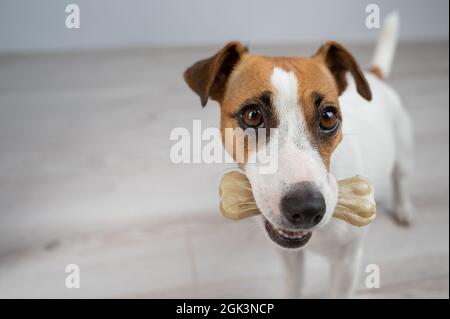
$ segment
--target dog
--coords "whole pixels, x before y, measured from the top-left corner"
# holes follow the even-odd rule
[[[399,16],[393,12],[386,20],[370,68],[363,72],[352,54],[336,41],[325,42],[312,57],[272,57],[252,55],[240,42],[230,42],[213,56],[195,63],[185,71],[184,78],[189,87],[199,96],[203,107],[211,99],[219,102],[221,109],[221,133],[227,128],[257,129],[262,128],[277,128],[278,154],[278,167],[275,174],[260,174],[258,161],[249,161],[260,152],[267,152],[266,148],[250,148],[242,137],[234,136],[238,143],[245,145],[247,155],[239,165],[249,179],[256,202],[261,212],[261,223],[269,238],[279,246],[284,269],[286,298],[298,298],[303,296],[302,284],[305,277],[305,248],[327,257],[330,262],[331,275],[330,298],[350,298],[358,282],[365,234],[368,228],[357,228],[332,218],[338,195],[337,180],[358,175],[366,176],[374,186],[377,201],[390,202],[393,215],[402,225],[412,223],[413,209],[406,187],[406,179],[412,167],[413,138],[412,124],[398,94],[384,82],[390,72],[397,40]],[[235,150],[224,144],[225,149],[235,160],[238,156]]]

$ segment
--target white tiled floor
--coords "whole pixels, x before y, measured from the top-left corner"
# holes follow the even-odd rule
[[[191,62],[214,53],[214,49],[173,49],[169,50],[140,50],[38,55],[0,56],[0,297],[280,297],[280,270],[274,249],[251,220],[234,223],[223,219],[218,212],[218,182],[227,165],[176,165],[169,162],[169,132],[176,126],[191,127],[193,119],[202,119],[203,127],[218,126],[218,109],[214,104],[202,110],[197,99],[183,83],[181,73]],[[368,291],[361,282],[356,297],[448,297],[449,251],[449,110],[448,43],[400,45],[391,82],[400,93],[415,122],[417,147],[416,153],[417,171],[411,179],[411,189],[417,209],[416,223],[410,228],[401,228],[382,212],[370,231],[363,262],[379,264],[382,270],[382,288]],[[327,289],[327,266],[320,257],[311,255],[308,260],[307,297],[321,297]],[[81,289],[65,289],[65,266],[71,262],[81,266]],[[300,47],[256,48],[257,53],[293,55],[305,55],[314,52],[316,47]],[[369,62],[372,46],[349,46],[362,64]]]

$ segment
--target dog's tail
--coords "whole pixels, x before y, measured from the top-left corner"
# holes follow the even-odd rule
[[[380,78],[383,79],[388,77],[390,73],[394,56],[396,49],[398,38],[400,18],[398,13],[394,11],[385,18],[383,27],[379,37],[375,52],[371,64],[371,72],[376,75]]]

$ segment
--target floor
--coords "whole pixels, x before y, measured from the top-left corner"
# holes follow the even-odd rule
[[[225,220],[218,211],[218,184],[220,175],[231,166],[224,164],[172,164],[169,159],[170,133],[174,127],[192,127],[192,119],[202,119],[202,127],[216,127],[218,123],[218,108],[215,104],[202,109],[197,98],[188,90],[181,77],[183,69],[198,59],[213,54],[214,48],[173,49],[142,49],[51,54],[0,56],[0,297],[76,297],[170,297],[281,297],[280,267],[274,250],[252,220],[233,222]],[[368,290],[361,279],[355,298],[449,298],[449,43],[412,43],[400,45],[390,83],[400,92],[414,120],[416,132],[416,170],[409,184],[417,210],[415,223],[409,228],[400,227],[383,211],[370,230],[365,250],[364,265],[374,263],[380,266],[381,288]],[[327,291],[327,266],[319,256],[311,255],[308,260],[307,297],[322,297]],[[305,55],[313,53],[317,46],[253,48],[260,54]],[[74,263],[80,266],[80,289],[66,289],[66,265]],[[363,65],[369,62],[373,47],[368,45],[349,45],[350,49]]]

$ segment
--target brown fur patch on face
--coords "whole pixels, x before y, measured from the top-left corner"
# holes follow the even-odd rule
[[[245,55],[238,64],[228,80],[221,106],[221,129],[223,142],[226,150],[233,158],[237,162],[241,165],[248,161],[248,154],[255,151],[254,147],[248,143],[248,141],[240,135],[234,133],[234,143],[225,142],[225,129],[230,128],[235,129],[240,127],[235,115],[244,106],[250,101],[255,100],[265,94],[273,92],[270,81],[270,76],[274,66],[272,59],[264,57],[258,56]],[[272,127],[276,127],[277,123],[276,119],[270,123],[266,129]],[[236,150],[236,145],[243,146],[243,152]]]
[[[225,129],[240,127],[234,116],[247,101],[259,96],[265,92],[275,93],[271,83],[271,76],[275,66],[294,73],[298,82],[298,104],[306,122],[311,144],[316,147],[321,156],[326,167],[329,168],[331,155],[342,139],[341,124],[333,134],[323,134],[319,128],[321,112],[325,106],[334,106],[342,123],[338,100],[339,92],[334,77],[321,59],[312,58],[268,57],[245,55],[235,68],[228,80],[221,106],[221,129],[223,142],[228,153],[232,155],[235,161],[242,164],[247,162],[249,153],[254,151],[243,137],[239,135],[233,135],[234,145],[225,142]],[[236,145],[244,145],[242,154],[236,150]],[[316,97],[318,93],[322,98],[319,104]],[[276,127],[277,121],[268,127]]]

